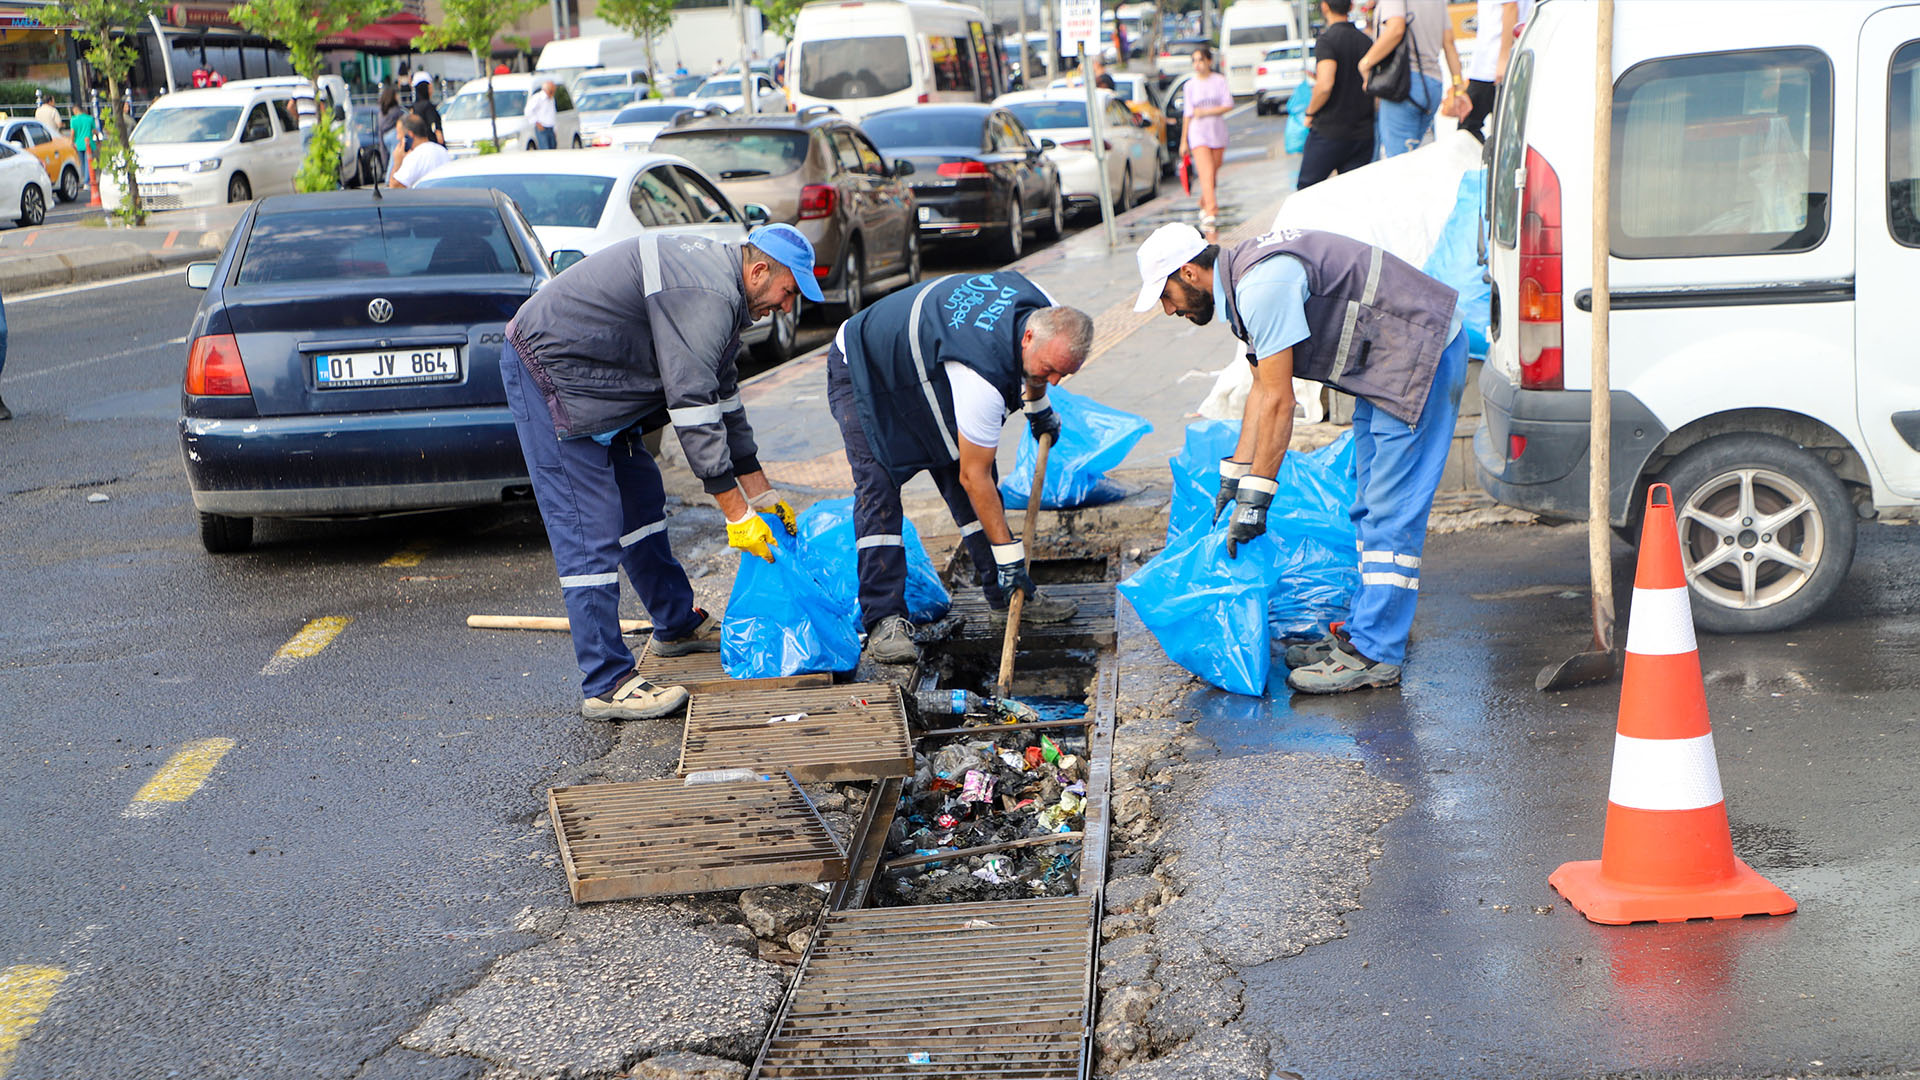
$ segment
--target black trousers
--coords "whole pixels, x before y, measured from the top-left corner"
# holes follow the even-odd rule
[[[831,346],[827,355],[829,408],[840,428],[855,486],[854,518],[861,618],[869,631],[887,616],[907,617],[905,590],[907,568],[903,534],[903,511],[900,489],[875,457],[859,419],[847,364],[837,346]],[[1006,597],[998,587],[991,547],[979,524],[956,465],[928,471],[956,523],[989,604],[997,610],[1006,607]]]
[[[1297,181],[1297,189],[1304,189],[1323,180],[1336,171],[1345,175],[1371,162],[1375,149],[1375,140],[1370,136],[1352,140],[1329,139],[1310,129],[1303,153],[1301,168]]]
[[[1469,80],[1467,89],[1467,93],[1472,109],[1461,121],[1460,128],[1470,132],[1484,143],[1486,138],[1482,126],[1495,105],[1497,85],[1491,81]]]

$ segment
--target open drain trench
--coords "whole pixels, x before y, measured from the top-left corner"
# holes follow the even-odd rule
[[[1051,594],[1078,602],[1076,618],[1056,626],[1022,627],[1014,693],[1029,700],[1085,699],[1085,716],[1056,713],[1023,724],[969,724],[960,716],[924,716],[915,733],[912,691],[990,688],[1002,641],[976,586],[955,586],[950,636],[894,682],[836,683],[824,674],[744,681],[727,678],[717,654],[641,659],[641,671],[691,690],[677,779],[555,788],[548,803],[575,902],[675,895],[777,885],[829,883],[831,891],[757,1060],[753,1077],[996,1077],[1017,1080],[1090,1076],[1095,962],[1107,850],[1110,765],[1117,686],[1112,559],[1054,554],[1031,561],[1032,576]],[[978,771],[1020,781],[1022,762],[1046,751],[1036,795],[969,791],[963,810],[956,780],[931,772],[932,755],[977,753],[991,743]],[[843,849],[800,785],[827,781],[868,783],[865,806]],[[993,838],[968,847],[950,816],[927,821],[932,791]],[[963,552],[948,571],[950,582],[973,580]],[[1060,795],[1069,778],[1085,796]],[[1053,799],[1053,817],[1033,813]],[[1070,819],[1061,811],[1085,798]]]

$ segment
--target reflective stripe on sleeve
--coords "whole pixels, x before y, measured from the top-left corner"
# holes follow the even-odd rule
[[[1361,576],[1363,584],[1372,585],[1384,585],[1417,591],[1419,586],[1419,576],[1409,576],[1396,573],[1384,572],[1363,572]]]
[[[643,526],[620,537],[620,543],[622,547],[630,547],[641,540],[664,531],[667,523],[663,520]]]
[[[1421,557],[1386,551],[1369,551],[1363,550],[1361,554],[1361,562],[1373,562],[1390,563],[1404,568],[1415,569],[1419,568],[1421,564]]]
[[[860,537],[856,540],[856,550],[883,547],[904,547],[903,539],[901,534],[876,534],[868,536]]]
[[[741,411],[744,406],[738,393],[720,400],[716,403],[722,413],[735,412]]]
[[[975,521],[968,524],[961,526],[959,535],[963,539],[967,537],[983,531],[983,526],[979,521]]]
[[[674,427],[694,427],[719,421],[722,417],[724,407],[719,402],[715,404],[670,408],[667,413]]]

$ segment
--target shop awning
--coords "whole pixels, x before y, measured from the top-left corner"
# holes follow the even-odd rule
[[[321,45],[326,48],[346,48],[388,51],[413,51],[411,44],[425,26],[424,20],[415,15],[402,11],[354,31],[329,37]]]

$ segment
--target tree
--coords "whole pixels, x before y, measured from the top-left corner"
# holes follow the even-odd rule
[[[333,126],[334,117],[321,95],[318,82],[321,62],[319,44],[326,37],[355,31],[400,9],[402,0],[250,0],[231,9],[231,17],[242,27],[287,46],[293,67],[312,87],[316,118],[308,143],[307,157],[296,180],[296,189],[304,192],[330,190],[338,187],[338,166],[343,142]]]
[[[500,144],[492,78],[492,65],[487,63],[494,37],[520,16],[542,6],[544,0],[445,0],[443,21],[426,27],[413,41],[413,47],[420,51],[434,51],[456,46],[467,48],[473,56],[477,75],[484,75],[487,80],[487,102],[493,148],[498,150]]]
[[[655,39],[670,30],[674,0],[600,0],[597,10],[598,16],[614,27],[645,42],[649,81],[658,89],[661,79],[655,58]]]
[[[783,38],[791,39],[799,11],[807,0],[762,0],[757,5],[768,28]]]
[[[135,50],[125,35],[147,22],[155,7],[153,0],[55,0],[36,15],[46,25],[65,25],[74,27],[72,34],[85,45],[85,61],[108,82],[108,107],[101,127],[104,146],[103,174],[118,174],[124,195],[117,214],[130,224],[143,224],[147,214],[139,196],[135,159],[127,131],[120,121],[126,106],[122,98],[126,80],[135,59]]]

